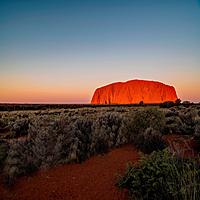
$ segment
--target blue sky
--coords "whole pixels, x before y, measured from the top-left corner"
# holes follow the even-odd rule
[[[44,102],[89,103],[95,88],[115,81],[124,81],[132,79],[140,79],[157,80],[175,86],[179,97],[184,100],[200,101],[200,1],[194,0],[120,0],[105,0],[97,1],[87,0],[83,1],[73,0],[0,0],[0,102]]]

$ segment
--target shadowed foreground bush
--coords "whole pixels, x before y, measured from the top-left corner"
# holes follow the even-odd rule
[[[7,156],[9,148],[9,146],[5,141],[1,140],[0,141],[0,173],[3,167],[4,163],[4,162]]]
[[[167,146],[166,143],[162,137],[162,135],[157,131],[151,128],[147,128],[144,133],[139,134],[135,139],[133,142],[136,147],[137,148],[144,153],[149,154],[153,152],[154,151],[162,150]]]
[[[195,161],[189,160],[185,160],[177,158],[172,155],[165,149],[165,150],[157,152],[153,152],[150,156],[146,156],[142,158],[138,166],[129,165],[123,177],[120,177],[119,181],[117,185],[121,188],[127,188],[131,199],[152,200],[198,200],[200,192],[200,171],[199,167]]]

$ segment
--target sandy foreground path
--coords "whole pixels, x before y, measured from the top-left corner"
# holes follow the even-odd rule
[[[41,170],[37,172],[30,176],[19,178],[13,188],[8,190],[0,186],[0,200],[70,200],[120,200],[127,199],[128,196],[126,191],[121,191],[115,186],[116,178],[118,173],[123,173],[126,166],[127,162],[136,162],[139,158],[139,153],[133,146],[129,145],[125,145],[125,146],[112,150],[106,154],[102,155],[98,155],[91,158],[80,164],[68,164],[62,165],[46,170]]]

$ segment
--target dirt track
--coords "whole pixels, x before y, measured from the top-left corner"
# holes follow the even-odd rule
[[[32,176],[20,178],[16,183],[12,189],[8,190],[4,189],[1,185],[0,190],[0,199],[3,200],[9,199],[14,200],[73,200],[120,200],[127,199],[127,192],[123,191],[119,191],[115,185],[117,173],[123,172],[126,166],[126,163],[130,161],[135,163],[139,158],[138,152],[130,145],[126,146],[122,147],[111,151],[107,154],[95,156],[81,164],[67,164],[60,166],[58,166],[48,170],[42,170],[32,175]]]
[[[139,152],[131,145],[127,145],[120,148],[112,150],[107,154],[95,156],[80,164],[68,164],[62,165],[46,170],[40,170],[31,176],[20,178],[18,180],[12,189],[8,190],[0,185],[0,200],[66,200],[122,200],[128,199],[128,195],[126,191],[119,191],[115,186],[117,174],[123,173],[127,162],[137,162],[139,158]],[[186,136],[172,135],[168,135],[164,137],[169,144],[169,148],[172,152],[176,152],[177,155],[185,157],[196,157],[197,155],[191,147],[191,142],[190,137]]]

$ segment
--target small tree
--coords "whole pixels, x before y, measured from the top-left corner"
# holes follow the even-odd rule
[[[181,103],[181,99],[177,99],[175,102],[176,105],[180,105]]]

